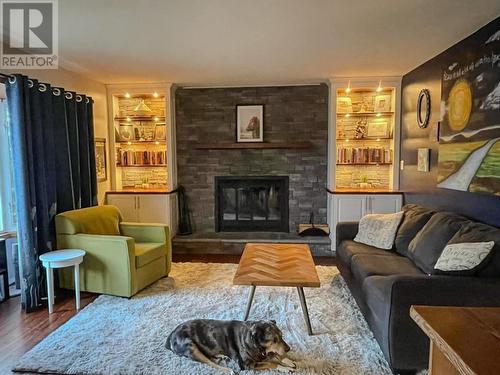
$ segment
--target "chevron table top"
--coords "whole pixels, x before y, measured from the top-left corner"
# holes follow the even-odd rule
[[[247,243],[246,245],[237,270],[233,280],[233,285],[274,286],[303,287],[320,287],[320,282],[308,244],[251,243]]]

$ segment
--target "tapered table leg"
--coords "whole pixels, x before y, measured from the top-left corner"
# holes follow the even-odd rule
[[[80,308],[80,289],[79,270],[79,264],[76,264],[74,267],[74,281],[76,305],[76,309],[79,310]]]
[[[53,275],[53,271],[51,267],[47,265],[46,269],[47,287],[47,294],[48,308],[49,314],[52,314],[53,310],[54,298],[54,294]]]
[[[252,285],[251,288],[248,298],[248,300],[246,310],[244,317],[245,322],[248,318],[251,308],[254,295],[256,287]]]
[[[313,334],[310,321],[309,316],[307,305],[304,292],[302,287],[297,287],[297,289],[303,313],[309,335],[313,335]]]

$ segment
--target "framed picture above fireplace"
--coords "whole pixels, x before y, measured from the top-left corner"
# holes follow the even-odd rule
[[[237,133],[236,138],[237,142],[263,142],[263,131],[264,109],[264,105],[236,105],[236,129]]]

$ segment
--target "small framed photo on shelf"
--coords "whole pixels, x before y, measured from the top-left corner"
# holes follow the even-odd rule
[[[236,124],[237,138],[237,142],[263,142],[263,135],[264,105],[237,105],[236,108],[237,119]]]
[[[134,132],[134,128],[132,125],[128,124],[120,124],[119,127],[119,136],[121,141],[131,141],[135,140]]]
[[[425,172],[429,172],[430,168],[430,149],[428,148],[418,148],[417,161],[417,171]]]
[[[106,181],[107,179],[106,153],[106,140],[103,138],[94,138],[95,152],[96,174],[98,182]]]
[[[375,96],[374,107],[374,112],[390,112],[391,110],[391,95],[385,95],[387,94],[383,95],[377,95]]]
[[[155,129],[155,133],[154,137],[156,141],[162,141],[166,140],[166,124],[164,123],[156,123]]]
[[[340,113],[349,113],[353,112],[353,110],[352,101],[350,97],[338,97],[337,100],[337,112]]]
[[[367,127],[366,137],[371,138],[390,138],[390,132],[389,123],[387,119],[381,118],[372,118],[374,119],[369,119]]]

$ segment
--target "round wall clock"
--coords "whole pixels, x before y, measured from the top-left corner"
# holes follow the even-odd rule
[[[428,89],[422,89],[419,94],[417,101],[417,122],[420,128],[425,128],[428,126],[430,117],[431,110],[430,93]]]

